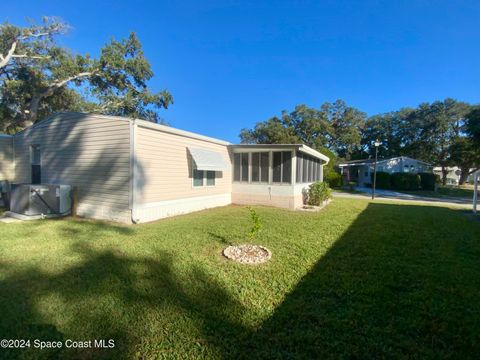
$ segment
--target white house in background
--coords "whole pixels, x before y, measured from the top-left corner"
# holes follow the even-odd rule
[[[81,216],[130,223],[145,222],[198,210],[231,204],[259,204],[294,209],[303,205],[303,193],[310,183],[323,180],[323,166],[329,162],[328,157],[304,145],[234,145],[224,141],[142,120],[100,115],[75,113],[61,113],[46,119],[14,135],[0,137],[0,179],[16,183],[66,184],[78,188],[77,214]]]
[[[447,167],[446,169],[448,170],[447,177],[447,184],[450,185],[458,185],[459,183],[461,173],[461,169],[459,167],[455,166],[453,167]],[[441,178],[443,177],[442,172],[442,167],[433,167],[433,172]],[[470,174],[466,180],[466,182],[471,183],[473,183],[473,178],[474,180],[473,174]],[[470,169],[470,171],[474,170],[475,169]]]
[[[480,177],[480,170],[477,170],[473,175],[474,190],[473,201],[473,211],[476,215],[477,211],[478,199],[479,198],[478,191],[478,185]]]
[[[339,165],[344,182],[356,182],[358,186],[362,186],[371,185],[371,181],[374,170],[375,159],[365,159],[363,160],[348,161],[340,164]],[[403,156],[395,157],[377,160],[377,172],[386,172],[391,174],[401,172],[419,173],[424,172],[432,172],[432,166],[426,162]]]

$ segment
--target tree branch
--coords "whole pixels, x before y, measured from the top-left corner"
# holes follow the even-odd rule
[[[52,57],[50,56],[43,56],[37,55],[19,54],[15,54],[10,57],[15,58],[24,58],[41,59],[48,59]],[[1,58],[1,54],[0,56]]]
[[[1,54],[0,55],[0,69],[4,67],[8,64],[10,60],[13,56],[16,49],[17,43],[17,41],[14,41],[11,46],[10,50],[8,52],[5,56]]]
[[[56,90],[60,89],[68,83],[75,80],[87,77],[94,75],[98,71],[94,71],[82,72],[64,79],[55,81],[46,87],[45,90],[33,96],[30,102],[28,112],[29,116],[29,120],[25,122],[25,126],[31,126],[37,120],[38,112],[39,105],[41,100],[54,94]]]

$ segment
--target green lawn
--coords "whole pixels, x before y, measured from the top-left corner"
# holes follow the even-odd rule
[[[463,186],[438,186],[437,192],[433,191],[425,191],[421,190],[417,191],[400,191],[400,192],[418,195],[421,196],[425,196],[439,198],[451,197],[454,198],[462,198],[472,200],[473,196],[473,186],[469,185]]]
[[[81,349],[0,351],[0,357],[39,358],[179,358],[246,358],[319,358],[323,359],[360,358],[476,358],[480,352],[480,222],[461,211],[438,207],[337,198],[319,213],[294,212],[258,207],[264,226],[257,242],[270,248],[274,256],[269,263],[257,267],[227,262],[220,252],[229,243],[243,243],[249,214],[244,207],[234,206],[215,209],[148,224],[130,227],[91,221],[58,220],[0,225],[0,338],[63,340],[115,339],[115,349]]]

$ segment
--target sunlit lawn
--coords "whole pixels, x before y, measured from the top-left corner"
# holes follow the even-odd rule
[[[414,191],[400,191],[406,193],[419,195],[420,196],[424,196],[442,198],[448,197],[455,198],[462,198],[472,200],[473,196],[473,186],[471,185],[456,186],[452,185],[448,185],[446,186],[439,186],[437,191],[428,191],[424,190]]]
[[[476,358],[480,352],[480,222],[463,212],[440,207],[374,202],[350,199],[336,199],[320,213],[304,213],[260,207],[256,208],[263,221],[263,228],[256,242],[272,249],[273,257],[269,263],[258,266],[241,265],[224,260],[220,251],[229,244],[244,243],[249,222],[247,209],[237,206],[219,208],[139,226],[124,226],[92,221],[63,220],[8,224],[0,224],[0,338],[56,340],[115,339],[114,349],[80,349],[0,351],[0,358],[19,356],[23,358],[179,358],[287,358]]]

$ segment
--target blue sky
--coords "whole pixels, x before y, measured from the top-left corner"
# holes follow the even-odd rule
[[[70,33],[61,39],[62,43],[77,52],[97,54],[99,48],[112,37],[123,38],[133,31],[137,32],[156,75],[150,85],[154,91],[166,88],[174,95],[175,103],[161,114],[172,126],[236,142],[241,128],[249,127],[299,103],[317,107],[323,102],[341,99],[371,115],[448,97],[475,103],[480,101],[480,1],[298,1],[294,2],[272,1],[90,1],[2,1],[0,8],[1,18],[15,24],[24,24],[26,18],[38,19],[44,15],[61,17],[72,26]]]

